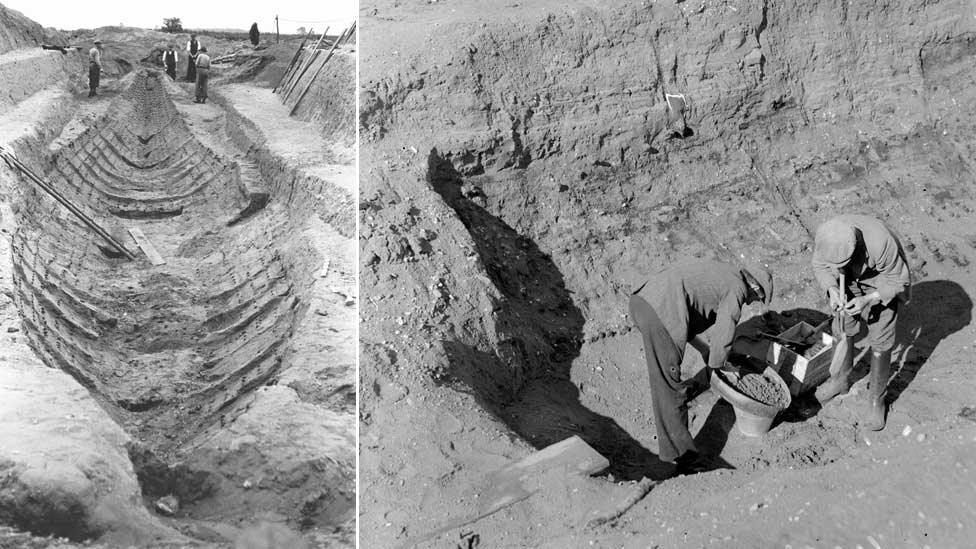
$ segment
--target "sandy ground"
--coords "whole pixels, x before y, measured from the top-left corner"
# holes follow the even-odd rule
[[[547,445],[577,434],[611,460],[608,472],[593,479],[542,479],[536,495],[422,545],[670,547],[733,546],[960,546],[975,532],[966,515],[974,499],[950,487],[974,482],[971,359],[974,244],[965,228],[973,218],[970,105],[972,77],[963,60],[973,24],[971,6],[945,1],[922,7],[900,3],[838,11],[820,3],[767,6],[714,2],[604,7],[591,2],[514,4],[453,1],[433,3],[372,2],[363,6],[361,201],[361,532],[368,547],[409,543],[460,517],[477,517],[492,471]],[[866,212],[883,218],[902,235],[916,278],[912,302],[902,313],[889,396],[888,428],[877,434],[860,427],[867,364],[860,359],[851,393],[823,407],[799,398],[765,438],[746,438],[735,429],[732,408],[710,390],[691,402],[690,415],[697,444],[727,468],[674,480],[659,459],[639,338],[626,316],[626,298],[648,272],[686,256],[768,261],[777,275],[774,308],[792,323],[824,307],[810,273],[811,234],[819,222],[838,212]],[[591,514],[628,495],[641,476],[659,481],[648,495],[618,520],[594,529],[584,526]],[[675,139],[662,116],[662,92],[687,94],[689,135]],[[691,349],[682,370],[689,376],[703,365]]]
[[[340,143],[327,141],[307,123],[288,117],[289,108],[281,104],[271,89],[235,84],[222,89],[221,94],[229,99],[242,114],[260,127],[267,138],[270,150],[290,163],[318,176],[333,182],[339,187],[351,194],[355,193],[358,183],[354,168],[355,150]]]

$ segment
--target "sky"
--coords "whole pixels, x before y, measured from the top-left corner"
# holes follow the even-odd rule
[[[113,0],[0,0],[0,4],[20,12],[44,26],[67,30],[119,25],[157,29],[162,26],[164,18],[179,17],[184,28],[239,29],[247,30],[256,21],[261,33],[273,33],[275,29],[275,14],[279,16],[279,28],[282,33],[295,33],[298,27],[314,28],[317,34],[330,25],[330,35],[350,24],[357,18],[357,0],[276,0],[272,1],[242,0],[151,0],[147,1]]]

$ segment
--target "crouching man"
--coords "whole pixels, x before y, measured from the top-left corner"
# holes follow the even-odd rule
[[[868,412],[863,422],[871,430],[883,430],[886,420],[886,388],[890,374],[891,353],[895,343],[896,324],[899,308],[910,296],[911,275],[901,243],[888,227],[878,219],[862,215],[840,215],[823,223],[817,230],[812,265],[815,277],[825,292],[832,310],[841,312],[833,328],[835,334],[858,335],[866,325],[868,343],[871,348],[871,364],[868,393]],[[816,397],[823,404],[850,389],[849,376],[853,368],[853,345],[838,345],[837,351],[845,353],[836,371],[830,371],[830,378],[816,390]],[[840,289],[841,274],[845,283]]]
[[[686,346],[690,342],[701,354],[710,369],[725,368],[743,305],[755,302],[769,304],[773,293],[773,282],[770,272],[759,266],[745,268],[715,261],[698,261],[668,268],[650,277],[630,298],[629,309],[631,318],[641,332],[650,382],[652,403],[661,460],[675,464],[677,474],[688,474],[708,470],[709,464],[698,452],[688,426],[688,402],[697,388],[694,378],[682,381],[680,369]],[[706,345],[699,336],[709,328],[713,328],[710,345]]]

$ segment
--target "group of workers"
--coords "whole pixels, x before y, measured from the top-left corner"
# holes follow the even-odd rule
[[[743,305],[760,302],[768,306],[773,296],[773,279],[769,270],[759,265],[738,266],[714,261],[700,261],[669,267],[652,276],[630,296],[629,314],[642,335],[650,382],[660,459],[674,465],[676,474],[692,474],[713,468],[711,460],[698,452],[688,425],[688,401],[704,389],[700,376],[682,380],[681,369],[686,343],[700,351],[709,369],[722,369],[732,376],[740,375],[739,367],[728,361]],[[894,232],[878,219],[862,215],[841,215],[825,221],[816,232],[812,264],[813,274],[835,316],[833,333],[854,336],[866,329],[866,342],[872,350],[866,405],[860,423],[873,431],[884,429],[886,418],[885,390],[890,374],[891,353],[895,343],[895,329],[899,308],[910,297],[911,275],[903,247]],[[843,358],[831,369],[829,378],[814,394],[822,404],[849,390],[854,354],[852,345],[843,345]],[[711,327],[710,343],[706,344],[700,335]]]
[[[186,82],[195,82],[195,103],[205,103],[208,96],[208,88],[211,60],[207,52],[207,48],[200,43],[195,34],[191,34],[185,50],[188,52]],[[102,69],[102,43],[101,39],[95,39],[93,48],[89,51],[89,97],[96,96],[100,81],[100,76]],[[176,80],[176,70],[179,59],[178,54],[173,44],[169,44],[167,48],[163,53],[161,59],[167,74],[171,79]]]

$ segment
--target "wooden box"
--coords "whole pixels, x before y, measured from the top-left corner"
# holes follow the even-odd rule
[[[778,335],[780,339],[814,344],[821,343],[823,347],[809,356],[800,355],[785,345],[774,340],[768,351],[767,361],[776,372],[786,381],[792,396],[800,395],[814,389],[829,377],[829,367],[833,356],[834,338],[828,333],[830,328],[830,318],[816,327],[802,321]]]

